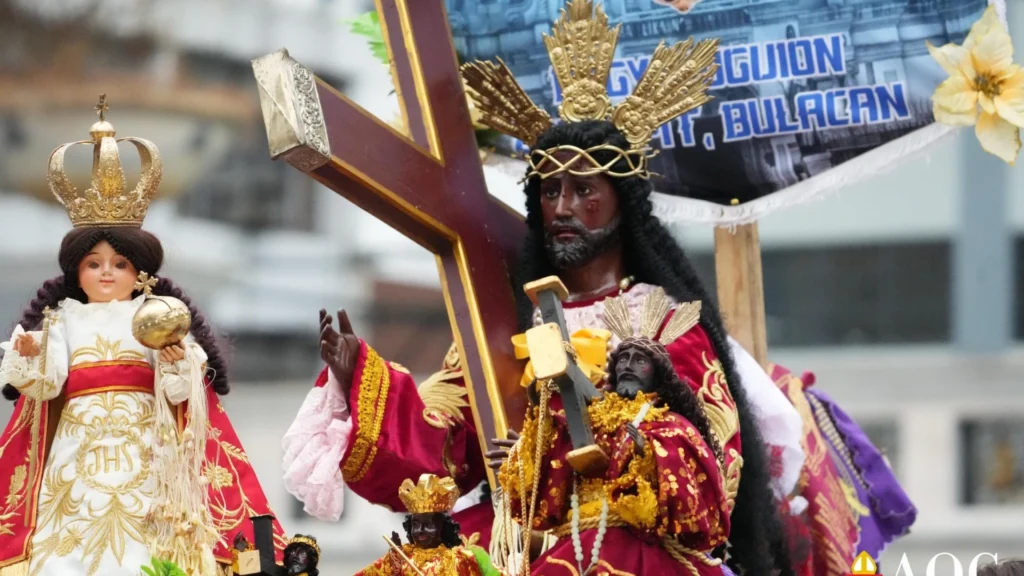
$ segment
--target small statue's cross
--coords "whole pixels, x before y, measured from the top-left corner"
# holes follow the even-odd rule
[[[558,388],[573,449],[567,456],[570,465],[579,473],[585,476],[595,476],[603,473],[610,462],[606,453],[595,443],[587,405],[601,394],[578,366],[576,352],[572,347],[561,301],[568,297],[568,291],[558,277],[552,276],[525,284],[524,290],[539,309],[544,323],[527,331],[526,337],[535,376],[538,382],[545,381],[554,382]]]
[[[105,121],[105,113],[110,109],[106,101],[106,94],[100,94],[98,103],[95,107],[100,121]]]
[[[284,576],[287,572],[285,568],[277,564],[275,558],[275,549],[273,541],[273,523],[274,517],[269,515],[251,517],[255,541],[252,545],[242,537],[240,542],[236,542],[236,548],[239,552],[237,559],[237,574],[244,576]]]
[[[158,282],[158,278],[149,276],[147,272],[144,271],[139,273],[137,281],[134,286],[134,291],[142,291],[147,296],[151,296],[153,290],[156,286]]]

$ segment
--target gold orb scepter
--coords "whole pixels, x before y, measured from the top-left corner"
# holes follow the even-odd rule
[[[155,276],[151,278],[146,272],[141,272],[135,285],[135,290],[144,292],[146,299],[135,314],[132,321],[132,334],[143,345],[151,349],[158,350],[180,343],[190,330],[192,319],[189,309],[181,300],[168,296],[155,296],[151,294],[158,280]]]

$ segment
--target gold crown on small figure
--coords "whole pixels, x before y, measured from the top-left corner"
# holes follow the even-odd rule
[[[152,142],[139,138],[128,137],[117,139],[115,129],[105,118],[108,107],[105,94],[100,96],[96,109],[100,120],[93,124],[90,130],[91,139],[65,144],[56,148],[50,156],[48,172],[48,183],[52,193],[65,208],[74,227],[141,227],[150,203],[157,193],[162,175],[162,166],[158,149]],[[64,161],[66,151],[74,145],[93,145],[93,161],[91,186],[80,194],[65,172]],[[129,193],[118,151],[118,142],[131,142],[136,148],[141,158],[141,179]]]
[[[460,495],[457,485],[450,477],[441,478],[432,474],[422,474],[417,484],[413,484],[412,479],[406,479],[399,488],[399,497],[410,514],[421,514],[450,512],[454,507]]]
[[[647,148],[656,130],[665,123],[702,105],[711,99],[707,92],[713,82],[718,65],[714,62],[719,39],[706,39],[695,43],[692,38],[669,47],[661,42],[651,56],[647,69],[631,94],[620,103],[613,105],[606,89],[621,26],[611,27],[603,8],[590,0],[569,0],[559,19],[554,23],[551,35],[543,35],[555,76],[562,89],[563,98],[558,110],[562,121],[608,120],[627,138],[629,149],[606,144],[585,150],[566,145],[546,150],[533,149],[529,158],[531,169],[527,177],[538,176],[545,178],[565,172],[583,176],[602,173],[616,177],[649,177]],[[470,96],[475,102],[485,125],[519,139],[532,148],[540,135],[554,124],[549,114],[533,102],[501,59],[497,63],[480,61],[463,64],[461,71]],[[612,160],[602,164],[592,155],[597,152],[613,152]],[[553,156],[558,151],[573,152],[571,160],[563,163]],[[625,161],[624,167],[614,168],[620,159]]]
[[[309,546],[315,553],[318,559],[321,554],[321,550],[316,540],[310,537],[303,535],[296,535],[289,540],[287,547],[302,544]]]

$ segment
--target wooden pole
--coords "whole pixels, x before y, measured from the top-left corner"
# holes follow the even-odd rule
[[[734,230],[723,228],[715,228],[715,262],[719,305],[726,328],[731,336],[741,344],[763,367],[767,367],[767,345],[761,256],[757,223],[737,226]]]

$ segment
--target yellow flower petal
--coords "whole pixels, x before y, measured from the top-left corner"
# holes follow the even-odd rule
[[[976,134],[983,149],[1012,165],[1015,161],[1021,147],[1020,129],[997,115],[982,113],[976,126]]]
[[[997,114],[993,99],[985,93],[978,92],[978,102],[984,112],[990,114]]]
[[[965,112],[953,112],[937,104],[933,104],[933,114],[936,122],[948,125],[957,126],[970,126],[975,124],[977,116],[977,109],[973,108]]]
[[[1024,71],[1018,65],[1014,64],[1004,75],[1000,80],[1000,90],[1004,92],[1022,88],[1024,88]]]
[[[999,116],[1013,124],[1019,127],[1024,127],[1024,87],[1006,91],[994,98],[994,104]]]
[[[993,30],[988,34],[978,39],[976,44],[970,51],[975,70],[979,73],[998,77],[1012,65],[1013,48],[1010,36],[1003,30]]]
[[[932,101],[950,112],[961,113],[972,110],[977,106],[978,94],[966,79],[959,75],[951,77],[940,84],[932,96]]]
[[[973,79],[975,75],[970,52],[962,47],[954,44],[947,44],[941,47],[936,47],[929,42],[926,42],[926,46],[933,57],[939,64],[952,78],[961,75],[968,79]]]
[[[973,24],[963,46],[967,50],[972,50],[981,39],[989,34],[994,30],[1001,30],[1005,31],[1003,24],[999,18],[994,5],[990,5],[983,14],[982,18]]]

